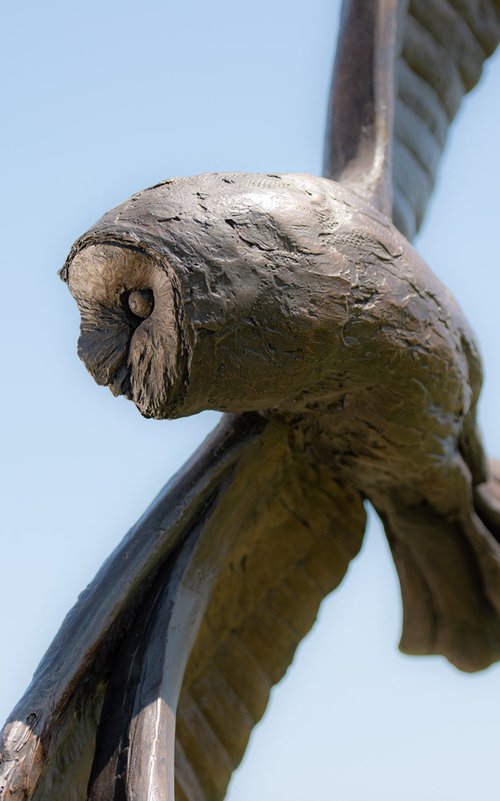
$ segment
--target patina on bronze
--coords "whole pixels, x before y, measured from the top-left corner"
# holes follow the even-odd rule
[[[365,522],[363,501],[368,498],[382,518],[400,577],[404,609],[402,648],[410,654],[441,653],[463,670],[481,670],[500,657],[500,468],[486,459],[475,421],[482,370],[474,339],[460,308],[408,242],[420,225],[448,124],[500,37],[499,3],[453,3],[446,0],[353,0],[345,2],[331,96],[324,176],[219,174],[167,181],[140,193],[110,212],[76,242],[61,273],[82,312],[78,353],[97,382],[132,400],[145,417],[174,418],[213,408],[227,413],[220,425],[129,533],[73,608],[4,730],[0,799],[173,800],[192,801],[220,801],[254,726],[265,710],[271,686],[281,678],[325,595],[337,586],[361,544]]]

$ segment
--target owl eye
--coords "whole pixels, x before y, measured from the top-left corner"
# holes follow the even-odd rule
[[[128,308],[132,314],[139,318],[144,319],[148,317],[152,313],[154,306],[153,292],[149,289],[142,289],[140,290],[135,290],[130,292],[127,299]]]

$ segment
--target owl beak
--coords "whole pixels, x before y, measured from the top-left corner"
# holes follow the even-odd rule
[[[131,386],[129,369],[123,364],[118,368],[111,381],[107,384],[114,397],[123,396],[129,400],[132,400]]]
[[[126,363],[129,341],[129,330],[122,323],[104,329],[99,326],[83,326],[78,342],[78,355],[98,385],[108,385],[114,394],[121,394],[121,382],[126,376],[120,372],[123,370],[127,371]]]

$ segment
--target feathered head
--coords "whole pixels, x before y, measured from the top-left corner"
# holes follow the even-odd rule
[[[78,352],[96,381],[133,400],[143,415],[158,418],[182,416],[209,408],[235,412],[275,407],[317,381],[320,366],[332,348],[345,317],[349,280],[341,275],[343,262],[334,259],[331,234],[350,211],[342,196],[332,196],[333,183],[306,176],[231,175],[219,174],[172,180],[143,191],[108,213],[75,243],[62,272],[82,314]]]

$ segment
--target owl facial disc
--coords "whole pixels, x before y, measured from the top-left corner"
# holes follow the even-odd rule
[[[67,271],[67,282],[81,312],[81,327],[78,348],[79,355],[98,384],[107,385],[115,395],[123,394],[134,402],[145,417],[163,418],[169,415],[175,403],[182,380],[179,358],[181,336],[171,276],[165,266],[148,254],[133,248],[109,243],[88,245],[78,252],[69,263]]]

